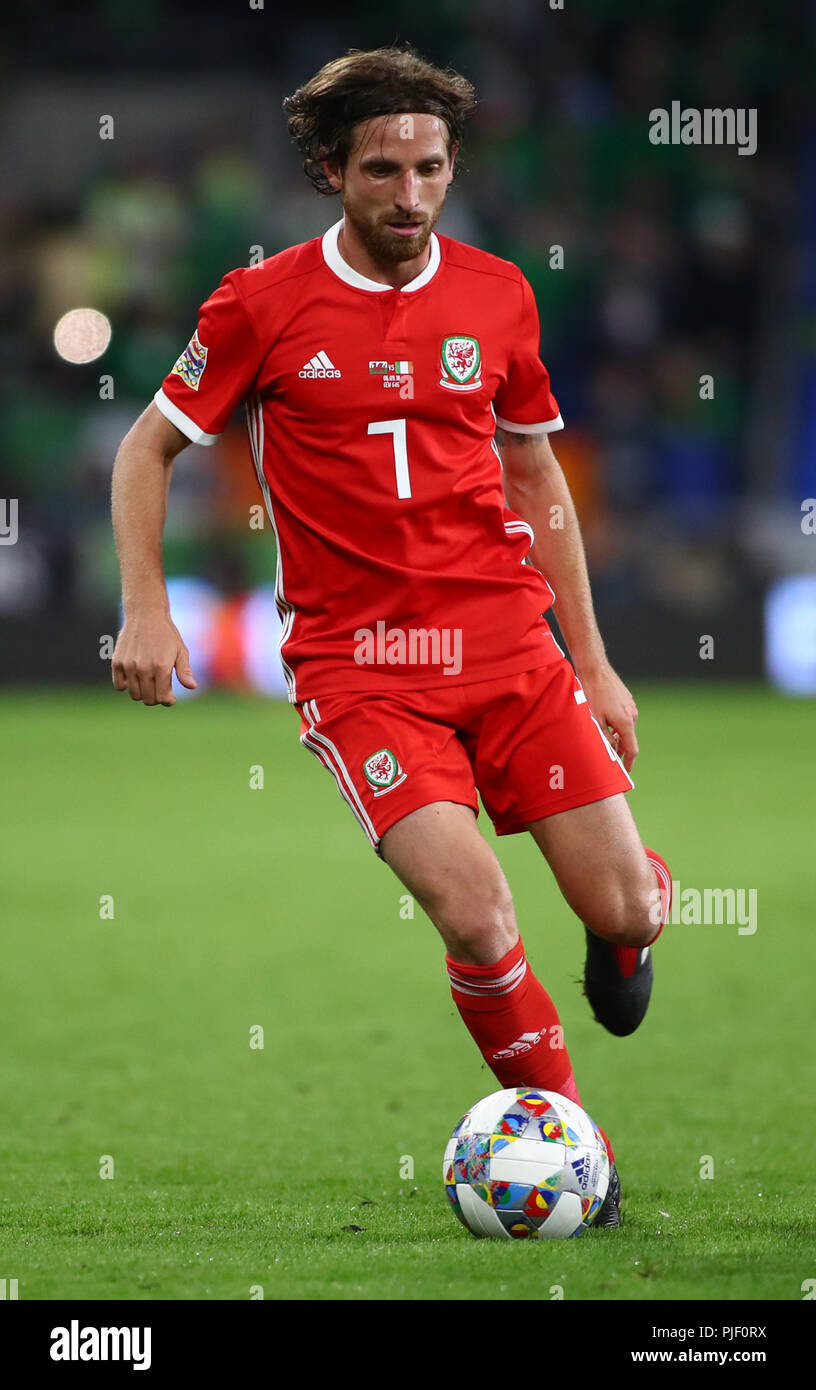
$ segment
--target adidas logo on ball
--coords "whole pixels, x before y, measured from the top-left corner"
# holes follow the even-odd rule
[[[591,1162],[589,1156],[585,1156],[577,1160],[573,1161],[571,1165],[578,1179],[579,1184],[582,1190],[586,1191],[590,1176]]]

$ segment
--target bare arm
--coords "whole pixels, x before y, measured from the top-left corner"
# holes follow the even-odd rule
[[[162,542],[174,457],[190,442],[151,402],[122,441],[115,461],[112,484],[112,518],[122,580],[122,592],[125,620],[112,657],[113,686],[148,705],[176,703],[172,690],[172,671],[187,688],[196,688],[187,650],[171,619],[162,564]]]
[[[534,565],[553,583],[558,619],[592,710],[604,730],[612,730],[612,744],[620,753],[628,771],[639,751],[634,726],[638,713],[634,699],[609,664],[595,617],[584,550],[576,513],[564,474],[557,461],[546,433],[526,435],[497,430],[496,441],[503,462],[505,494],[509,507],[530,524],[537,536],[530,555]]]

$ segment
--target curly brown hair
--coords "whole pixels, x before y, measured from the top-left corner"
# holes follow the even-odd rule
[[[449,158],[453,145],[461,145],[465,120],[476,105],[473,84],[451,68],[441,69],[421,58],[410,43],[392,46],[366,51],[351,48],[346,55],[324,65],[309,81],[283,100],[283,108],[287,115],[287,127],[303,158],[303,170],[319,193],[335,194],[321,166],[321,159],[343,169],[350,152],[354,126],[378,115],[409,112],[431,114],[443,119],[448,129],[447,147]]]

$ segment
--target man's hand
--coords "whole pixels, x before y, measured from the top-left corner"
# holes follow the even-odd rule
[[[179,682],[188,689],[198,688],[191,669],[188,650],[168,613],[161,612],[127,620],[119,634],[112,659],[112,677],[115,688],[120,691],[127,690],[134,701],[140,701],[149,706],[160,704],[170,707],[177,702],[172,690],[172,674],[175,669]]]
[[[633,697],[607,661],[599,666],[578,671],[579,678],[586,694],[590,709],[614,749],[622,759],[626,772],[630,771],[639,751],[634,726],[638,716],[638,710]]]

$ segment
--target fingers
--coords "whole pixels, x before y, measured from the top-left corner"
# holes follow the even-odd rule
[[[168,707],[176,704],[176,698],[172,690],[172,679],[173,667],[159,667],[156,671],[155,680],[156,702]]]
[[[122,692],[128,689],[128,678],[122,663],[115,660],[112,661],[112,678],[113,684],[116,690]]]
[[[175,668],[178,679],[182,685],[189,689],[197,689],[197,682],[190,667],[189,653],[186,647],[182,646],[176,661]]]
[[[619,721],[618,728],[607,723],[607,738],[615,753],[620,757],[626,771],[629,772],[639,752],[639,748],[634,729],[634,723],[632,719]]]
[[[197,683],[190,666],[189,653],[176,628],[162,619],[157,623],[143,621],[134,633],[125,626],[119,635],[112,659],[112,680],[116,690],[129,693],[131,699],[149,706],[161,705],[168,707],[177,703],[172,680],[174,670],[178,671],[179,681],[188,689],[197,689]]]
[[[153,706],[157,704],[156,685],[156,672],[153,670],[139,675],[142,702],[147,706]]]
[[[121,692],[127,691],[134,702],[141,702],[147,706],[176,704],[171,685],[172,668],[139,668],[135,662],[114,662],[112,668],[112,676],[115,689]]]
[[[140,701],[142,697],[140,676],[135,667],[129,663],[121,660],[117,660],[115,654],[112,663],[112,677],[114,686],[117,691],[128,692],[132,700]]]
[[[132,700],[137,702],[141,700],[141,684],[139,674],[134,670],[126,670],[126,688]]]
[[[584,689],[589,699],[590,710],[614,751],[621,760],[626,771],[630,771],[639,753],[639,749],[635,731],[635,725],[639,713],[635,702],[630,693],[611,669],[607,678],[594,682],[584,682]]]
[[[626,772],[630,771],[639,752],[639,748],[634,729],[634,722],[630,721],[615,732],[612,740],[613,746],[621,758]]]

